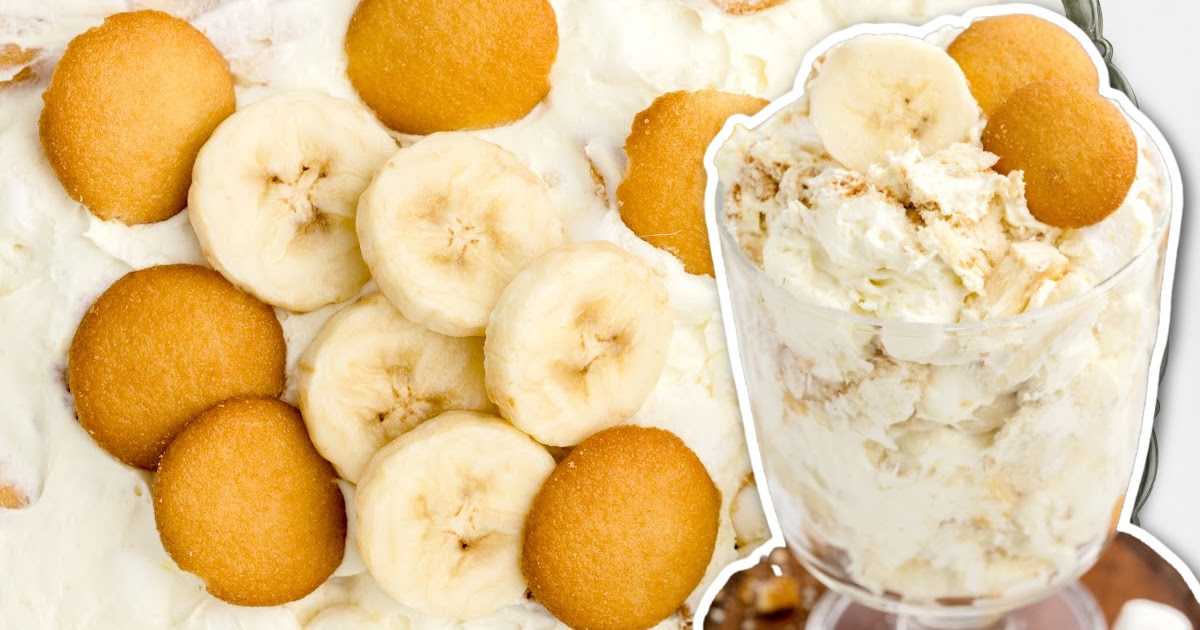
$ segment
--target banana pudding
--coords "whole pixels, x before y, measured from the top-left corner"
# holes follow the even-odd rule
[[[481,165],[479,181],[461,180],[432,160],[411,160],[400,173],[387,163],[437,144],[384,126],[349,76],[346,38],[356,0],[58,0],[40,3],[0,0],[0,51],[0,94],[0,321],[5,332],[0,363],[0,504],[0,563],[9,582],[0,591],[0,614],[13,627],[166,628],[562,628],[562,623],[519,588],[520,537],[506,531],[484,543],[469,537],[413,544],[439,522],[410,508],[412,538],[378,537],[378,520],[400,523],[391,508],[420,505],[424,491],[447,500],[432,507],[441,516],[466,506],[431,474],[411,476],[411,502],[398,490],[356,497],[356,482],[395,478],[391,455],[418,452],[422,466],[482,471],[456,477],[465,496],[488,496],[519,514],[563,450],[612,423],[666,429],[696,456],[718,492],[716,534],[699,583],[679,585],[653,608],[662,628],[684,627],[719,570],[767,538],[746,451],[712,278],[688,273],[683,261],[645,241],[622,222],[618,191],[634,119],[664,93],[710,89],[767,100],[790,89],[803,53],[822,37],[854,21],[885,18],[912,20],[977,2],[894,0],[846,13],[845,2],[811,0],[740,3],[664,0],[611,3],[553,0],[558,46],[546,97],[517,121],[462,133],[488,146],[465,150]],[[168,265],[211,267],[224,278],[222,287],[277,321],[285,343],[285,381],[264,390],[221,394],[275,396],[300,409],[313,446],[338,474],[291,481],[333,506],[327,485],[336,483],[346,507],[344,558],[323,583],[300,575],[281,606],[236,607],[205,589],[213,585],[180,567],[164,549],[162,531],[221,506],[222,488],[238,489],[238,546],[203,540],[179,553],[212,554],[203,565],[240,566],[219,553],[275,553],[261,527],[267,516],[294,521],[297,503],[252,495],[277,486],[258,478],[246,486],[199,449],[167,466],[169,476],[185,482],[199,460],[213,486],[190,489],[174,517],[155,504],[155,457],[124,465],[83,430],[64,374],[72,341],[87,310],[123,276]],[[57,62],[70,41],[114,13],[149,8],[167,11],[204,34],[228,64],[238,105],[204,141],[192,167],[171,162],[172,182],[188,179],[188,208],[157,222],[102,220],[62,186],[37,130]],[[175,348],[158,334],[167,326],[204,360],[187,376],[204,388],[245,368],[222,359],[235,336],[213,331],[227,316],[219,305],[150,327],[129,327],[140,348]],[[459,225],[454,248],[418,240],[424,215],[398,213],[388,190],[410,192],[408,210],[427,198],[416,186],[439,178],[460,222],[439,224],[429,234],[442,238]],[[550,274],[529,275],[507,301],[502,294],[532,262],[594,240],[612,243],[608,252],[573,260],[588,271],[589,285],[564,285]],[[473,440],[438,462],[396,440],[436,440],[446,413],[484,416],[462,424]],[[559,403],[576,426],[519,429],[492,418],[516,419],[530,400],[545,409]],[[177,381],[147,379],[120,406],[173,398]],[[537,324],[590,333],[578,349],[520,328]],[[539,453],[514,484],[505,485],[498,459]],[[254,434],[285,441],[288,453],[308,453],[305,439],[274,424]],[[568,377],[543,390],[533,386],[539,362]],[[621,290],[629,277],[637,280],[640,309],[622,308]],[[594,312],[562,297],[612,292]],[[141,317],[153,316],[155,295],[125,305]],[[490,604],[487,611],[447,605],[475,594]],[[157,128],[151,111],[142,111],[131,137]],[[622,274],[596,275],[597,261],[620,260]],[[460,559],[464,571],[442,584],[432,580]],[[429,567],[396,550],[424,552],[441,564]],[[469,200],[485,193],[505,204],[473,207]],[[110,378],[120,370],[111,347],[103,366]],[[239,450],[237,470],[253,470],[253,458]],[[544,429],[553,449],[524,436]],[[70,111],[85,123],[105,109]],[[153,84],[123,75],[124,85],[145,89]],[[319,558],[339,547],[323,536]],[[402,253],[416,266],[392,268]],[[489,593],[487,575],[505,575]],[[479,520],[460,519],[461,536]],[[459,261],[438,258],[458,247]],[[333,518],[321,532],[342,531]],[[493,569],[471,572],[477,560]]]
[[[716,203],[746,379],[772,499],[788,544],[824,581],[865,601],[909,613],[951,605],[1002,611],[1075,579],[1091,565],[1111,533],[1131,474],[1145,410],[1147,375],[1157,331],[1160,283],[1170,205],[1166,161],[1148,134],[1084,82],[1036,80],[1016,88],[988,118],[974,100],[986,77],[969,80],[943,46],[962,31],[954,28],[921,38],[911,34],[862,34],[836,44],[819,56],[802,95],[752,127],[736,126],[715,157],[723,188]],[[1068,205],[1041,203],[1035,178],[1051,170],[1060,188],[1094,182],[1093,194],[1080,194]],[[1114,205],[1107,188],[1121,191]]]

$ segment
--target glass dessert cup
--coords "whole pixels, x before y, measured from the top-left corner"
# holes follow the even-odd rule
[[[912,323],[876,320],[819,306],[797,298],[750,259],[728,227],[718,190],[716,208],[719,245],[742,371],[769,494],[786,542],[807,569],[830,588],[806,625],[810,630],[908,628],[1105,629],[1103,616],[1087,591],[1075,583],[1093,564],[1114,532],[1145,426],[1148,376],[1157,333],[1171,199],[1165,190],[1152,235],[1141,251],[1114,275],[1084,293],[1014,317],[959,324]]]

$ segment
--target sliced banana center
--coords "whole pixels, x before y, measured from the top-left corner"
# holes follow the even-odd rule
[[[494,207],[498,200],[471,198],[456,190],[451,197],[436,194],[423,207],[420,218],[431,235],[440,242],[440,247],[431,254],[432,261],[472,274],[483,273],[512,275],[505,268],[506,257],[503,252],[506,245],[495,230],[496,215],[501,213]],[[447,211],[447,207],[459,209],[453,212]]]
[[[519,568],[524,519],[537,492],[555,466],[552,457],[532,439],[495,416],[453,410],[428,421],[380,450],[365,470],[354,500],[358,527],[355,536],[367,567],[382,589],[402,603],[428,614],[466,619],[486,615],[497,608],[521,602],[527,586]]]
[[[463,132],[435,134],[397,152],[372,182],[360,200],[357,228],[365,259],[380,290],[409,319],[442,334],[458,337],[482,336],[498,295],[524,264],[563,242],[562,226],[544,183],[509,151]],[[405,247],[394,246],[402,239]]]
[[[896,131],[914,140],[923,136],[930,127],[934,118],[918,97],[905,96],[892,102],[889,107],[882,109],[873,119],[876,129],[881,132]],[[900,93],[919,93],[928,88],[928,82],[914,82],[900,81],[884,86],[885,90]]]
[[[919,39],[903,35],[862,35],[840,44],[828,54],[819,72],[808,86],[811,122],[829,154],[850,169],[860,172],[887,159],[887,154],[916,147],[928,154],[968,139],[971,130],[979,121],[979,110],[961,69],[943,49]]]
[[[446,227],[447,235],[447,241],[445,249],[435,255],[435,259],[444,264],[461,265],[470,264],[470,253],[481,245],[490,246],[493,239],[489,239],[479,227],[461,217],[451,217],[449,223]]]
[[[456,548],[463,552],[474,551],[490,538],[498,535],[482,517],[481,511],[480,498],[485,497],[492,491],[486,480],[476,477],[462,478],[456,499],[453,504],[446,506],[454,508],[437,519],[444,522],[443,532],[446,538],[448,548],[452,549]]]
[[[306,235],[310,233],[326,233],[332,228],[330,217],[318,207],[313,198],[318,183],[326,174],[324,165],[302,164],[297,173],[289,174],[269,173],[264,179],[264,188],[262,205],[280,205],[291,211],[296,233],[300,235]]]
[[[246,106],[224,121],[207,141],[197,157],[188,199],[189,219],[209,263],[234,283],[269,304],[297,312],[306,312],[353,297],[371,277],[361,256],[354,221],[357,203],[375,171],[395,150],[397,145],[368,109],[315,91],[279,95]]]
[[[631,323],[603,318],[605,306],[601,304],[593,304],[583,309],[575,323],[581,332],[581,355],[583,362],[580,371],[584,396],[589,400],[595,395],[602,395],[610,385],[610,381],[618,377],[622,362],[627,356],[633,334]]]
[[[605,333],[593,332],[584,335],[581,340],[582,349],[585,362],[580,371],[585,375],[597,368],[603,367],[603,362],[621,353],[628,346],[624,335],[620,332],[612,333]]]
[[[375,418],[384,438],[389,441],[413,429],[425,419],[440,413],[448,408],[448,399],[439,392],[422,392],[422,388],[413,382],[414,370],[406,365],[391,365],[374,372],[382,382],[377,389],[382,395],[373,398],[384,402],[384,406],[374,406],[370,412]]]
[[[376,293],[358,300],[329,319],[298,361],[297,388],[301,409],[317,449],[334,464],[346,479],[356,484],[363,468],[379,448],[418,427],[427,419],[451,410],[494,410],[484,390],[482,338],[452,338],[437,334],[402,317],[383,295]]]
[[[485,340],[485,385],[504,417],[545,445],[570,446],[602,428],[624,421],[638,410],[649,395],[664,368],[673,325],[666,289],[654,271],[634,256],[607,242],[566,245],[541,256],[523,270],[505,289],[489,323]]]

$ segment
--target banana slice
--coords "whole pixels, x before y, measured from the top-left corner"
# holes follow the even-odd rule
[[[812,123],[830,155],[851,169],[863,172],[869,165],[884,161],[888,153],[902,151],[916,144],[926,156],[957,142],[967,142],[973,127],[979,123],[980,111],[961,69],[943,49],[909,35],[860,35],[833,48],[807,88]]]
[[[188,199],[190,220],[208,261],[230,281],[267,303],[297,312],[305,312],[353,297],[371,277],[359,251],[354,222],[357,200],[380,165],[396,150],[396,143],[369,111],[352,103],[317,93],[292,93],[273,97],[243,108],[222,123],[201,150],[196,161]]]
[[[298,361],[297,382],[299,405],[314,445],[344,479],[356,484],[369,460],[382,446],[428,419],[453,409],[496,412],[484,390],[483,347],[482,339],[448,337],[426,329],[404,318],[382,294],[372,293],[330,317]]]
[[[429,615],[460,619],[477,618],[507,605],[523,602],[526,584],[520,568],[524,524],[535,495],[556,464],[545,448],[497,417],[466,411],[452,411],[430,420],[391,442],[376,454],[364,472],[356,493],[357,543],[366,566],[382,589],[402,604]]]
[[[436,133],[393,155],[359,202],[357,228],[364,258],[382,292],[409,319],[442,334],[454,336],[481,336],[500,292],[526,263],[563,242],[563,229],[543,182],[505,149],[462,132]]]
[[[502,416],[545,445],[572,446],[601,429],[621,423],[640,409],[664,370],[673,329],[666,288],[654,271],[634,256],[605,241],[560,246],[529,264],[504,290],[491,317],[485,341],[485,382],[489,396],[497,403]]]

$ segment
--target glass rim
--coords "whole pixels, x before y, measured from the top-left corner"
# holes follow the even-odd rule
[[[1143,146],[1153,148],[1155,166],[1162,180],[1160,188],[1163,195],[1155,224],[1148,239],[1137,252],[1117,270],[1087,290],[1052,304],[1005,317],[966,322],[934,322],[876,318],[814,303],[797,296],[768,276],[763,268],[750,259],[732,231],[728,217],[723,210],[725,202],[724,181],[718,178],[713,204],[714,217],[719,235],[719,249],[723,263],[726,256],[732,256],[734,263],[747,266],[754,274],[785,292],[795,305],[820,317],[867,328],[882,329],[904,329],[903,334],[962,334],[1002,328],[1013,328],[1036,324],[1046,318],[1054,318],[1072,310],[1098,295],[1106,293],[1132,273],[1137,264],[1159,248],[1160,243],[1170,225],[1175,206],[1169,172],[1164,152],[1152,136],[1139,122],[1121,112],[1137,133],[1139,152]],[[716,153],[725,149],[723,144]],[[751,131],[747,126],[742,130]]]

